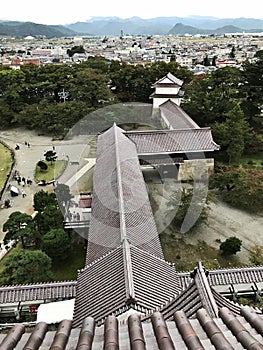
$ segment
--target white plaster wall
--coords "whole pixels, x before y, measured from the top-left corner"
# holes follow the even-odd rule
[[[155,89],[155,93],[158,94],[178,94],[180,87],[169,87],[165,86],[167,87],[156,87]]]

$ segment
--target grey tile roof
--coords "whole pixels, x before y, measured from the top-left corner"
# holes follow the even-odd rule
[[[93,180],[94,186],[91,221],[89,232],[89,242],[87,252],[87,265],[113,249],[119,246],[124,239],[128,239],[132,245],[140,247],[157,256],[163,258],[162,250],[145,183],[141,170],[135,145],[131,140],[124,135],[123,130],[114,125],[114,126],[98,137],[97,155],[97,159],[95,167]]]
[[[200,128],[187,113],[179,106],[175,103],[170,100],[167,101],[159,106],[161,114],[161,116],[166,123],[168,122],[170,127],[174,129],[196,128]]]
[[[135,143],[138,155],[149,154],[188,153],[193,152],[205,152],[218,150],[220,148],[213,140],[210,128],[188,128],[184,129],[170,130],[146,131],[130,132],[125,132],[126,136]]]
[[[91,224],[89,231],[86,265],[79,274],[78,279],[74,315],[74,325],[79,325],[86,314],[95,318],[97,322],[105,319],[108,314],[119,314],[132,307],[144,313],[159,306],[180,291],[180,287],[175,269],[163,260],[163,255],[157,230],[134,143],[124,135],[123,130],[115,125],[98,138],[97,159],[94,174],[94,190],[93,194]]]
[[[165,76],[158,80],[153,84],[153,87],[160,85],[177,85],[181,87],[182,86],[184,82],[176,77],[171,73],[169,71],[169,73],[165,75]]]
[[[79,328],[72,328],[71,320],[62,320],[57,330],[50,331],[45,323],[41,322],[34,327],[30,333],[25,328],[24,324],[17,324],[6,334],[0,334],[0,350],[40,350],[89,350],[109,349],[132,350],[173,350],[177,349],[184,350],[196,350],[200,349],[210,350],[214,349],[223,350],[240,350],[244,349],[257,350],[263,350],[263,318],[247,307],[243,307],[241,312],[242,316],[235,316],[228,308],[224,307],[219,310],[219,316],[215,318],[211,317],[204,308],[199,309],[196,319],[189,319],[182,310],[176,311],[171,321],[166,321],[160,312],[154,312],[147,322],[142,322],[139,315],[134,314],[129,316],[127,323],[122,323],[113,315],[107,317],[102,326],[96,326],[93,317],[85,318]]]
[[[0,303],[3,304],[28,301],[45,300],[67,299],[74,298],[76,294],[76,289],[77,281],[64,281],[62,282],[55,282],[35,284],[25,285],[1,286],[0,289]],[[239,285],[251,283],[263,283],[263,266],[252,266],[254,267],[233,268],[213,270],[209,270],[209,273],[207,277],[210,286],[229,285]],[[178,280],[181,289],[186,289],[192,282],[189,271],[187,272],[177,272]]]
[[[227,285],[234,284],[242,284],[263,282],[263,266],[249,266],[244,267],[221,269],[209,270],[208,281],[211,286]],[[186,288],[189,283],[190,283],[191,279],[189,272],[178,272],[178,275],[182,288]]]
[[[184,312],[188,318],[195,318],[199,309],[204,308],[211,318],[218,317],[218,310],[223,307],[227,307],[232,312],[236,315],[240,315],[241,305],[233,302],[219,294],[210,286],[208,281],[209,271],[206,271],[200,261],[198,265],[190,275],[191,277],[191,281],[186,288],[178,295],[165,305],[159,309],[165,320],[173,319],[174,312],[180,310]],[[143,317],[143,321],[149,319],[151,313]],[[262,313],[257,309],[254,310],[258,312]]]
[[[82,269],[79,273],[74,312],[74,326],[79,326],[84,318],[89,315],[95,318],[96,322],[100,323],[110,314],[118,315],[131,308],[144,314],[156,308],[160,307],[180,292],[180,287],[175,269],[165,261],[143,250],[133,246],[126,247],[122,245],[101,258]],[[125,261],[127,258],[126,248],[130,250],[129,255],[130,260],[127,265]],[[127,281],[127,269],[131,275],[129,281]]]
[[[60,299],[66,299],[75,297],[76,287],[77,281],[65,281],[61,282],[55,282],[34,284],[24,285],[2,286],[0,288],[0,304],[5,304],[18,302],[43,300],[48,301]]]

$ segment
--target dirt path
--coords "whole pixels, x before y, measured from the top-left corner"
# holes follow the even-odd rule
[[[39,187],[34,181],[35,168],[38,161],[43,160],[45,151],[55,148],[58,158],[67,156],[70,161],[69,163],[78,163],[82,166],[88,161],[87,157],[89,152],[88,137],[79,137],[73,140],[53,141],[51,137],[39,135],[33,131],[17,128],[19,129],[11,129],[3,131],[0,131],[0,139],[11,148],[15,151],[15,164],[14,169],[18,171],[21,177],[32,180],[32,185],[23,187],[17,184],[17,180],[11,179],[9,184],[15,186],[19,189],[20,193],[17,197],[11,197],[10,193],[6,190],[1,200],[1,205],[6,199],[10,199],[12,206],[11,208],[0,208],[0,243],[4,238],[3,225],[7,220],[10,214],[15,211],[25,212],[31,215],[34,211],[33,206],[33,202],[34,194],[42,189],[49,191],[53,190],[52,185],[44,187]],[[75,166],[69,165],[63,175],[61,182],[71,178],[79,168]],[[23,198],[21,194],[23,188],[27,195]],[[19,151],[14,149],[17,143],[20,147]],[[29,142],[30,147],[27,146]]]
[[[184,234],[180,233],[176,234],[177,237],[183,237],[185,242],[191,244],[195,244],[199,241],[205,241],[208,245],[219,249],[220,243],[231,236],[235,236],[242,240],[242,245],[241,252],[237,253],[240,261],[244,264],[249,264],[249,251],[252,246],[257,245],[263,245],[263,215],[261,216],[253,214],[237,209],[231,207],[219,200],[216,204],[211,202],[209,206],[211,207],[207,223],[203,225],[196,230],[185,233]],[[168,205],[170,195],[176,186],[182,187],[180,183],[174,183],[171,180],[170,183],[166,184],[167,190],[163,189],[162,184],[158,183],[150,185],[151,189],[150,191],[153,195],[157,203],[158,208],[155,213],[155,218],[159,232],[167,228],[169,224],[173,219],[174,213]]]
[[[259,216],[254,214],[250,214],[244,211],[232,208],[225,203],[221,202],[215,204],[211,203],[211,209],[207,224],[203,225],[198,231],[193,234],[186,234],[185,237],[187,242],[195,243],[199,240],[204,241],[209,245],[214,247],[219,248],[218,238],[222,241],[232,236],[235,236],[242,240],[242,247],[241,252],[237,254],[244,264],[249,262],[249,251],[252,246],[257,245],[263,245],[263,216]]]

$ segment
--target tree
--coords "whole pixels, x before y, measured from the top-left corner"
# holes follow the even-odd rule
[[[208,56],[207,54],[204,58],[203,63],[204,66],[210,66],[210,61],[208,57]]]
[[[221,165],[217,165],[215,173],[211,179],[211,186],[219,190],[223,200],[229,204],[235,207],[244,209],[254,213],[263,213],[263,171],[257,169],[249,168],[245,168],[241,166],[230,166],[223,164],[219,164]]]
[[[208,216],[209,208],[208,204],[209,200],[200,187],[200,190],[194,192],[193,189],[187,189],[183,188],[173,192],[169,200],[168,206],[173,207],[175,211],[174,217],[172,221],[176,229],[181,229],[185,230],[185,229],[189,230],[199,225],[207,220]],[[182,225],[184,225],[184,229],[183,229]]]
[[[60,259],[62,260],[67,258],[70,250],[71,245],[70,244],[70,239],[67,234],[63,229],[59,228],[60,229],[52,229],[43,236],[42,246],[42,250],[50,257],[53,259]]]
[[[235,104],[232,109],[225,114],[226,120],[221,122],[215,122],[212,127],[214,137],[217,143],[220,144],[221,148],[227,152],[228,158],[229,163],[233,163],[238,162],[246,147],[250,144],[252,140],[251,136],[252,134],[252,130],[244,116],[243,112],[238,104]]]
[[[221,123],[225,121],[225,115],[236,106],[237,103],[240,103],[241,99],[239,95],[239,89],[241,78],[241,74],[240,70],[234,67],[224,67],[216,70],[202,78],[198,77],[194,78],[191,83],[185,86],[185,96],[187,97],[182,104],[183,109],[201,126],[210,126],[215,122]]]
[[[252,264],[257,265],[263,265],[263,246],[256,245],[250,248],[250,250],[249,259]]]
[[[48,165],[44,162],[42,161],[38,161],[37,166],[39,166],[42,172],[46,171],[48,169]]]
[[[19,284],[23,284],[52,281],[53,279],[51,268],[51,258],[49,257],[43,252],[39,250],[20,250],[9,255],[6,260],[4,264],[4,269],[1,275],[1,283],[7,285]]]
[[[224,255],[230,255],[235,254],[239,251],[241,250],[242,242],[243,241],[238,238],[233,236],[228,238],[225,241],[220,244],[220,249]]]
[[[57,205],[47,205],[42,212],[38,212],[34,219],[36,223],[37,228],[41,235],[45,234],[52,229],[57,228],[63,228],[63,224],[64,220],[61,210],[59,209]]]
[[[65,207],[72,197],[73,197],[71,193],[70,194],[70,189],[68,185],[62,183],[58,183],[55,188],[55,194],[57,197],[58,203],[60,204],[60,208],[65,208]]]
[[[46,207],[51,205],[52,206],[56,206],[57,204],[56,196],[55,193],[52,192],[50,193],[46,191],[42,190],[34,194],[34,204],[33,204],[35,211],[42,212],[43,212]]]
[[[261,133],[263,124],[262,111],[261,113],[263,102],[263,81],[262,77],[263,73],[263,57],[260,56],[256,62],[252,63],[246,61],[243,66],[242,75],[242,83],[239,90],[243,101],[241,106],[247,119],[254,130]]]
[[[81,45],[79,46],[74,46],[70,49],[67,50],[67,55],[68,53],[69,57],[73,57],[75,53],[85,53],[85,50],[83,46]]]
[[[33,231],[33,220],[31,216],[25,213],[22,213],[18,211],[11,213],[7,221],[4,223],[3,228],[3,232],[7,232],[4,238],[4,242],[5,244],[12,240],[16,240],[20,238],[22,245],[23,250],[25,247],[25,237],[32,235]]]
[[[44,156],[46,160],[46,161],[51,162],[51,164],[56,161],[57,157],[57,155],[55,151],[51,150],[50,150],[46,152],[45,152]]]
[[[231,49],[231,52],[229,53],[229,57],[233,59],[235,58],[235,52],[236,50],[234,44]]]

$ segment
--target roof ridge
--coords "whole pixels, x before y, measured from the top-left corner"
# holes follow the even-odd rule
[[[133,280],[132,263],[131,261],[130,246],[129,240],[127,236],[127,231],[125,214],[124,203],[124,199],[121,168],[121,163],[119,151],[119,145],[118,134],[115,126],[114,128],[114,132],[115,144],[114,142],[115,149],[116,163],[117,185],[118,199],[119,211],[120,231],[120,235],[123,251],[123,258],[125,278],[126,294],[127,300],[135,299],[135,293]]]
[[[209,284],[207,279],[207,275],[208,271],[206,271],[201,262],[198,262],[198,266],[195,269],[194,279],[198,292],[202,296],[201,300],[204,307],[210,315],[212,317],[217,317],[218,315],[218,308]]]

